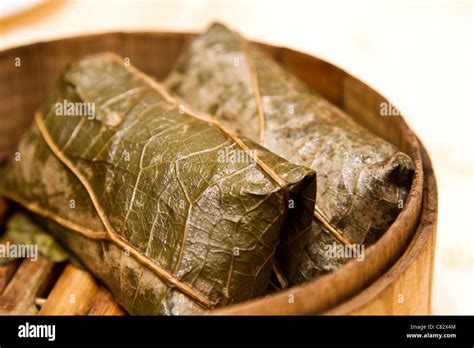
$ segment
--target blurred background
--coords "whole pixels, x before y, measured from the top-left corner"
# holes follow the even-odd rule
[[[473,67],[474,57],[474,1],[449,1],[401,0],[370,1],[260,0],[66,0],[48,1],[0,0],[0,50],[33,42],[96,32],[157,30],[201,32],[212,20],[220,20],[251,39],[296,49],[319,57],[337,65],[376,89],[401,110],[407,121],[425,144],[433,160],[439,191],[439,213],[435,273],[433,293],[433,314],[474,314],[474,225],[472,216],[474,209],[474,133],[473,121],[474,77]]]

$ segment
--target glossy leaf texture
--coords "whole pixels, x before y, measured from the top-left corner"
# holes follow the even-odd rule
[[[414,165],[411,158],[386,141],[376,136],[355,122],[340,109],[315,93],[300,80],[284,69],[266,54],[236,33],[219,24],[215,24],[206,32],[191,41],[165,82],[167,90],[195,110],[209,113],[230,130],[248,137],[289,161],[315,169],[318,177],[315,222],[312,228],[311,242],[306,245],[303,259],[293,283],[299,283],[335,269],[348,258],[331,256],[330,247],[352,247],[357,244],[374,242],[390,225],[399,213],[409,193]]]
[[[111,289],[119,302],[132,314],[196,314],[220,306],[246,300],[264,294],[269,281],[276,247],[280,242],[280,234],[290,217],[298,220],[286,240],[290,245],[300,238],[308,237],[316,187],[314,171],[288,162],[246,138],[236,136],[207,116],[197,115],[182,108],[152,79],[133,67],[125,65],[123,59],[110,53],[89,56],[67,68],[41,109],[36,114],[34,123],[21,140],[18,151],[20,160],[13,158],[0,169],[0,192],[39,216],[42,224],[79,257],[84,264]],[[289,202],[296,202],[296,207],[288,208]]]

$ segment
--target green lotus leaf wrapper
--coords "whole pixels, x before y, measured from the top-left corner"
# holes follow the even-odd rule
[[[291,162],[312,168],[317,172],[317,195],[311,237],[304,249],[302,261],[289,283],[297,284],[334,270],[351,258],[337,252],[342,247],[349,247],[348,254],[363,257],[350,249],[375,242],[387,229],[402,209],[409,193],[414,166],[411,158],[386,141],[376,136],[355,122],[344,112],[321,97],[256,46],[221,24],[213,24],[207,32],[193,39],[183,53],[165,83],[168,91],[194,110],[211,114],[227,128],[238,134],[246,136]]]
[[[309,237],[316,189],[315,172],[308,168],[290,163],[245,137],[235,135],[210,117],[195,114],[183,108],[152,79],[133,67],[123,64],[123,59],[113,54],[105,53],[87,57],[67,68],[43,105],[36,114],[34,122],[21,139],[17,152],[21,159],[13,158],[0,168],[0,194],[18,203],[35,215],[37,220],[80,259],[84,265],[108,286],[120,304],[132,314],[200,314],[215,307],[247,300],[265,294],[274,264],[281,264],[286,274],[295,273],[302,247]]]
[[[38,224],[33,221],[28,215],[22,212],[15,212],[8,220],[4,237],[7,240],[17,245],[32,246],[36,246],[39,253],[53,262],[59,263],[68,260],[70,257],[68,252],[46,231]]]

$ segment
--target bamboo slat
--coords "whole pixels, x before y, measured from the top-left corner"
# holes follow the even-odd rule
[[[104,287],[100,285],[96,296],[88,314],[94,316],[121,316],[126,315],[126,312],[118,305],[110,291]]]
[[[68,264],[59,278],[40,311],[38,315],[83,315],[87,313],[98,291],[98,286],[92,275],[86,271],[70,264]]]
[[[18,270],[7,286],[0,298],[0,315],[19,315],[36,314],[38,310],[35,305],[35,299],[47,285],[54,263],[43,256],[39,255],[37,260],[27,259],[23,260]]]

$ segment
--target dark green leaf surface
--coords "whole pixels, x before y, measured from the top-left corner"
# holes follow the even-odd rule
[[[175,68],[166,81],[167,88],[175,95],[196,110],[213,114],[221,123],[234,132],[247,136],[287,160],[314,169],[318,175],[315,221],[311,241],[307,246],[299,272],[294,282],[298,283],[322,273],[326,273],[338,267],[345,260],[328,257],[324,252],[326,245],[334,243],[356,244],[373,242],[386,230],[398,214],[409,192],[413,163],[409,156],[397,150],[393,145],[374,135],[356,123],[342,111],[310,90],[304,83],[286,71],[268,56],[236,34],[220,24],[215,24],[204,34],[193,40],[180,58]]]
[[[103,54],[86,58],[68,68],[35,118],[35,123],[24,136],[19,146],[21,161],[10,160],[0,171],[0,193],[16,201],[38,215],[45,226],[82,260],[90,270],[107,284],[121,304],[132,314],[185,314],[200,313],[213,307],[246,300],[265,293],[281,231],[285,231],[284,241],[287,246],[300,245],[308,235],[315,196],[315,173],[307,168],[291,164],[247,139],[235,136],[213,121],[183,110],[151,79],[132,67],[124,66],[120,58],[111,54]],[[58,116],[55,105],[65,102],[91,103],[95,108],[95,119],[83,116]],[[231,156],[221,160],[223,154],[250,155],[243,162]],[[289,208],[289,202],[295,202],[296,206]],[[299,223],[288,223],[290,217]]]

